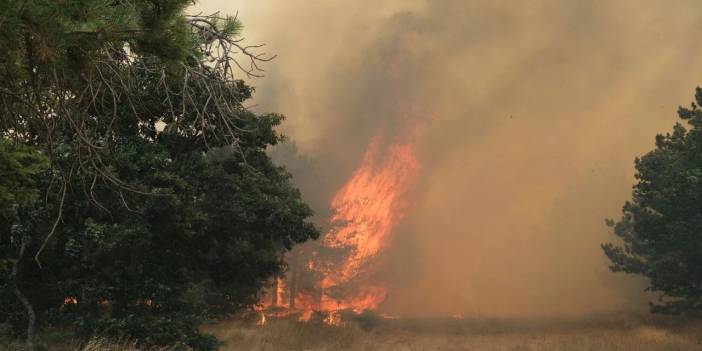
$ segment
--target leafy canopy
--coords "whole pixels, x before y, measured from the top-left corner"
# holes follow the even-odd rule
[[[187,15],[183,11],[190,1],[178,0],[62,1],[42,0],[0,2],[0,136],[0,167],[7,167],[8,178],[0,180],[0,207],[14,211],[0,222],[0,259],[14,262],[13,269],[0,268],[0,311],[0,323],[9,323],[20,335],[35,314],[39,325],[72,326],[81,335],[97,334],[133,338],[146,345],[174,344],[205,350],[215,349],[217,342],[197,331],[200,322],[256,304],[260,289],[285,269],[282,254],[296,244],[319,236],[307,219],[313,214],[291,182],[288,172],[272,162],[265,150],[283,139],[275,129],[284,118],[277,114],[255,114],[242,106],[254,91],[236,75],[260,75],[259,64],[273,58],[254,52],[261,46],[245,46],[239,37],[241,25],[234,17]],[[25,332],[30,340],[32,327]]]
[[[34,177],[48,167],[48,161],[45,156],[35,149],[23,145],[10,142],[6,140],[0,139],[0,216],[7,218],[12,216],[16,208],[24,205],[30,202],[36,198],[39,192],[34,183]]]

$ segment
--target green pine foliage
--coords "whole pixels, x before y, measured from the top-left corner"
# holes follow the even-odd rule
[[[39,192],[33,178],[43,171],[48,167],[48,161],[46,157],[35,148],[28,147],[22,144],[13,143],[6,140],[0,139],[0,216],[4,218],[9,218],[13,216],[16,209],[32,201],[38,196]]]
[[[648,290],[662,294],[660,301],[652,305],[653,311],[669,313],[698,312],[702,309],[702,151],[702,111],[699,107],[702,103],[702,89],[697,88],[695,99],[690,108],[679,108],[678,115],[689,125],[676,124],[672,133],[656,136],[656,149],[635,160],[637,182],[632,193],[632,200],[624,205],[622,218],[618,221],[608,220],[607,225],[614,227],[614,233],[622,240],[618,243],[607,243],[603,245],[604,252],[612,261],[611,269],[616,272],[623,272],[645,276],[650,282]]]
[[[1,1],[0,6],[0,169],[0,208],[5,214],[0,224],[0,276],[0,323],[31,342],[33,325],[69,328],[85,339],[95,335],[133,339],[144,345],[177,345],[202,350],[216,349],[218,342],[198,330],[204,320],[222,317],[255,304],[263,287],[286,268],[281,253],[320,234],[308,220],[313,213],[292,184],[288,171],[272,162],[266,151],[284,138],[275,130],[284,117],[277,114],[254,114],[242,106],[254,91],[235,74],[257,75],[259,63],[267,60],[238,46],[242,25],[236,18],[217,16],[186,16],[183,9],[192,2],[179,0],[65,1]]]

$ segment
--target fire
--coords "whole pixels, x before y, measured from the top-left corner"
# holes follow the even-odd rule
[[[402,196],[408,190],[418,165],[410,143],[401,143],[390,146],[386,151],[385,160],[381,160],[379,141],[376,139],[367,150],[360,167],[346,184],[335,196],[331,203],[335,211],[332,222],[343,225],[327,233],[325,244],[330,247],[351,248],[351,254],[338,270],[326,276],[322,282],[322,287],[326,289],[349,281],[356,277],[365,263],[371,258],[388,246],[393,227],[401,219],[404,206]],[[384,296],[385,292],[377,291],[373,294],[379,298]],[[375,308],[378,304],[368,300],[369,308]]]
[[[317,299],[313,296],[309,294],[303,292],[299,292],[295,297],[295,304],[304,310],[314,310],[317,305]]]
[[[352,311],[359,314],[366,310],[376,310],[388,295],[388,287],[371,275],[375,258],[390,246],[395,227],[403,217],[408,204],[410,190],[417,176],[420,165],[415,153],[415,144],[421,125],[419,117],[429,120],[436,118],[436,114],[425,113],[411,104],[403,106],[396,116],[398,128],[393,129],[392,133],[380,131],[370,143],[364,154],[359,166],[333,197],[331,202],[332,216],[330,220],[331,228],[324,237],[321,249],[305,252],[299,263],[293,263],[287,278],[278,278],[262,305],[270,308],[268,317],[280,316],[279,307],[287,308],[290,314],[302,311],[297,320],[310,321],[316,311],[322,312],[324,323],[331,325],[344,325],[341,311]],[[400,64],[410,56],[418,39],[418,33],[410,31],[401,35],[392,54],[381,58],[380,69],[390,81],[397,77]],[[306,278],[299,284],[301,272]]]
[[[333,215],[331,219],[332,228],[325,237],[323,245],[329,248],[342,249],[345,254],[340,261],[322,257],[315,252],[299,268],[322,275],[318,285],[320,296],[303,291],[297,291],[294,296],[295,308],[304,311],[297,320],[310,321],[314,310],[326,312],[323,323],[338,326],[344,324],[339,310],[351,310],[357,313],[375,309],[385,300],[388,290],[382,283],[369,281],[364,274],[374,258],[390,245],[394,227],[402,219],[407,204],[406,197],[416,176],[419,165],[411,142],[415,133],[408,133],[403,141],[384,146],[381,138],[377,137],[370,144],[359,167],[332,199]],[[264,300],[264,307],[270,307],[269,316],[281,316],[291,314],[278,311],[272,307],[291,308],[285,296],[291,292],[290,282],[278,277],[270,294],[276,294]],[[337,288],[343,288],[351,284],[354,288],[340,297],[331,292]],[[262,310],[259,325],[265,325],[265,314]]]
[[[277,292],[276,290],[277,297],[276,301],[278,306],[280,306],[287,307],[288,303],[285,303],[286,299],[286,285],[285,280],[281,278],[277,278]]]
[[[298,321],[302,322],[306,322],[310,321],[314,313],[314,311],[310,309],[307,309],[302,313],[298,319]]]
[[[344,325],[340,311],[349,310],[359,314],[366,310],[375,310],[386,298],[389,289],[381,282],[373,281],[367,273],[375,257],[389,247],[394,228],[404,215],[408,195],[419,168],[419,163],[414,153],[413,143],[417,128],[413,127],[396,143],[387,145],[379,135],[370,144],[358,168],[334,196],[331,203],[333,211],[331,222],[332,229],[327,233],[322,244],[328,248],[341,250],[343,257],[327,257],[315,251],[299,265],[298,269],[304,269],[321,277],[317,284],[318,293],[293,289],[295,282],[287,281],[283,278],[277,278],[269,297],[263,301],[264,308],[270,308],[267,316],[284,317],[296,310],[303,311],[297,319],[301,321],[310,321],[314,311],[325,312],[323,322],[330,325]],[[258,324],[265,325],[265,315],[262,310],[262,317]],[[293,294],[294,306],[289,305],[289,294]],[[278,309],[287,308],[287,312]],[[337,293],[340,288],[344,293]]]
[[[322,296],[321,309],[325,311],[346,310],[350,309],[357,313],[360,313],[366,310],[371,310],[376,309],[381,302],[385,299],[387,292],[387,288],[383,286],[365,286],[360,289],[360,292],[353,296],[342,299],[335,299],[325,295]]]
[[[266,315],[264,312],[265,311],[259,311],[260,313],[260,318],[257,322],[256,325],[259,326],[263,326],[266,324],[267,320]]]
[[[395,320],[400,318],[399,316],[386,314],[380,314],[380,317],[387,320]]]
[[[64,307],[68,305],[74,305],[78,304],[78,300],[77,297],[73,296],[67,296],[69,297],[65,297],[63,303],[61,307]]]
[[[345,322],[343,320],[339,311],[331,311],[324,317],[323,322],[326,324],[332,326],[344,326]]]
[[[330,231],[325,238],[325,246],[350,249],[350,253],[339,267],[325,276],[321,283],[322,289],[327,290],[354,280],[364,273],[363,268],[378,254],[389,246],[393,228],[403,216],[406,205],[406,196],[419,168],[410,140],[399,142],[383,149],[379,139],[375,139],[366,152],[360,166],[350,179],[337,193],[331,202],[334,212],[332,223],[341,225]],[[344,309],[353,309],[357,314],[365,310],[376,309],[387,295],[387,288],[381,285],[368,285],[360,287],[356,296],[341,299],[332,298],[326,295],[322,296],[322,310]],[[410,137],[415,133],[407,133]]]

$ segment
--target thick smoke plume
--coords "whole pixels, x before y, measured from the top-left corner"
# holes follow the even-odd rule
[[[372,139],[380,134],[389,142],[411,122],[424,125],[416,146],[421,169],[411,195],[411,202],[389,248],[380,259],[376,274],[390,286],[382,311],[405,316],[569,316],[644,308],[641,282],[609,272],[599,244],[613,238],[603,223],[604,218],[616,217],[633,184],[633,158],[653,148],[654,134],[670,130],[678,104],[688,104],[695,86],[702,81],[701,47],[697,42],[702,35],[702,3],[695,1],[355,1],[242,1],[202,0],[198,10],[240,13],[249,42],[265,42],[279,57],[267,66],[267,77],[252,82],[258,89],[255,110],[280,112],[289,116],[283,131],[297,144],[295,160],[306,159],[304,166],[287,159],[306,197],[323,216],[334,193],[353,173]]]

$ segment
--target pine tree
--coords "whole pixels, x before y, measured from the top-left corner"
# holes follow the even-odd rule
[[[623,272],[645,276],[649,281],[648,290],[662,294],[660,301],[651,305],[654,312],[676,313],[700,311],[702,307],[702,152],[702,111],[699,107],[702,103],[702,89],[698,88],[695,96],[696,102],[689,108],[680,108],[677,115],[688,123],[688,128],[677,122],[672,133],[656,136],[656,148],[635,161],[637,182],[634,188],[631,201],[624,205],[622,218],[618,221],[608,220],[607,225],[614,227],[614,233],[622,240],[618,243],[605,243],[602,248],[612,262],[611,269],[616,272]]]
[[[5,287],[0,293],[1,322],[28,326],[27,338],[30,342],[35,317],[40,325],[53,322],[45,317],[59,313],[62,320],[75,324],[81,336],[102,335],[133,338],[146,345],[177,344],[204,350],[216,348],[216,342],[198,331],[202,319],[226,314],[257,303],[260,289],[283,271],[282,253],[296,244],[319,236],[316,229],[306,220],[313,214],[290,181],[290,175],[270,160],[265,150],[283,139],[275,130],[284,118],[277,114],[256,115],[242,106],[254,91],[237,76],[258,76],[262,72],[260,64],[273,58],[255,52],[260,46],[245,46],[240,39],[241,23],[235,18],[217,15],[186,15],[184,11],[190,0],[60,1],[8,1],[0,3],[0,134],[6,140],[37,150],[48,159],[48,171],[26,173],[40,197],[29,197],[0,228],[0,258],[18,263],[14,269],[0,269]],[[9,287],[21,287],[29,306],[23,314]]]

